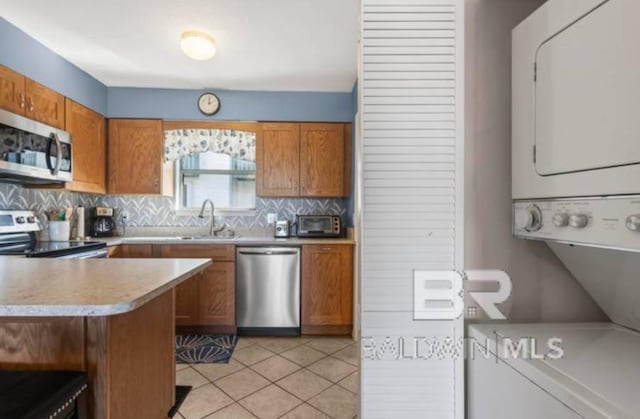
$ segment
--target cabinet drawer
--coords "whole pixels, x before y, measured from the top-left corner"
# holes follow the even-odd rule
[[[121,245],[121,257],[126,258],[154,258],[153,251],[153,245],[148,245],[141,244],[139,245]]]
[[[167,258],[208,258],[217,261],[235,261],[235,245],[203,245],[181,244],[175,244],[173,245],[160,245],[160,257]]]

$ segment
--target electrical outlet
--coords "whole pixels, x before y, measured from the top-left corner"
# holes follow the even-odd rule
[[[267,216],[267,223],[270,224],[275,224],[275,223],[277,219],[277,214],[275,213],[268,213]]]

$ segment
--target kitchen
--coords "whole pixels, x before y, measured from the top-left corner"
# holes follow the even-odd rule
[[[0,266],[0,417],[127,418],[447,418],[451,419],[638,418],[640,375],[640,241],[640,152],[637,146],[640,60],[637,0],[402,0],[153,1],[0,1]]]
[[[160,47],[174,62],[173,74],[158,78],[152,70],[122,83],[117,66],[104,65],[96,56],[78,61],[49,42],[56,36],[40,33],[31,25],[48,14],[33,13],[34,4],[4,8],[0,28],[0,120],[3,142],[0,193],[2,224],[3,284],[14,292],[3,295],[3,337],[39,330],[30,346],[61,347],[61,354],[31,358],[18,349],[25,341],[9,339],[0,349],[2,370],[38,370],[75,369],[88,372],[87,383],[71,400],[87,399],[89,417],[154,417],[163,408],[173,417],[281,417],[352,417],[357,414],[358,372],[355,276],[353,125],[355,114],[356,28],[343,24],[357,19],[355,6],[328,8],[322,24],[312,32],[324,49],[314,60],[333,60],[333,69],[314,66],[292,71],[292,79],[269,82],[271,76],[254,71],[238,80],[236,68],[268,57],[251,57],[257,34],[270,32],[258,26],[253,37],[236,41],[234,55],[225,45],[237,30],[222,23],[240,12],[253,22],[261,21],[259,8],[231,10],[216,20],[216,56],[209,61],[195,61],[180,50],[180,41],[189,42],[188,25],[201,26],[195,4],[190,17],[196,22],[181,24],[174,43]],[[65,264],[50,285],[69,290],[90,277],[104,278],[104,269],[119,277],[117,295],[104,282],[88,295],[47,293],[22,300],[26,288],[44,289],[37,274],[30,285],[12,282],[12,272],[43,264],[36,272],[56,270],[56,262]],[[175,316],[161,316],[150,330],[124,328],[124,323],[138,324],[143,309],[156,314],[161,300]],[[141,402],[156,391],[153,382],[127,382],[127,377],[148,375],[161,385],[162,398],[155,411]],[[80,354],[70,363],[62,339],[77,339]],[[145,353],[152,357],[161,377],[143,368]],[[105,352],[91,350],[94,333],[110,348]],[[283,52],[288,58],[304,46],[294,41]],[[78,22],[76,12],[62,13],[71,28]],[[165,364],[172,348],[178,358],[168,371]],[[163,349],[154,350],[141,336],[151,336]],[[67,52],[81,51],[83,39],[77,39]],[[289,13],[308,16],[309,10],[294,7]],[[137,55],[140,50],[121,46],[123,54]],[[331,39],[352,40],[336,49]],[[93,360],[101,357],[110,359],[108,368]],[[101,323],[113,328],[109,334],[100,334]],[[148,288],[127,290],[136,281]],[[221,72],[212,79],[207,64]],[[116,38],[106,29],[103,41]],[[30,320],[34,313],[52,318]],[[326,31],[341,29],[328,40]],[[181,390],[167,391],[173,381]],[[276,64],[265,73],[281,71]],[[25,261],[10,255],[27,254]],[[176,288],[171,302],[168,288]],[[77,328],[84,323],[87,336]],[[168,19],[168,9],[158,17]]]

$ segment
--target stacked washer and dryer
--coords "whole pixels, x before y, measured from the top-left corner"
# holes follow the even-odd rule
[[[512,83],[513,94],[512,183],[514,235],[519,238],[545,241],[610,318],[611,323],[555,324],[491,324],[471,326],[468,334],[483,346],[489,356],[478,354],[468,361],[468,418],[640,418],[640,24],[640,0],[550,0],[514,29]],[[536,343],[518,348],[522,337]]]

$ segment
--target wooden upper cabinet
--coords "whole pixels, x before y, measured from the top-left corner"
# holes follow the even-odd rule
[[[66,183],[66,188],[73,191],[104,194],[106,190],[106,122],[103,116],[67,98],[66,100],[65,120],[66,130],[72,135],[73,157],[72,167],[73,171],[73,182]]]
[[[302,287],[301,314],[302,326],[347,326],[352,324],[353,290],[353,245],[303,245],[302,250]]]
[[[300,153],[300,131],[299,124],[281,123],[264,123],[256,144],[257,174],[257,195],[265,197],[299,197]]]
[[[26,116],[32,119],[60,129],[65,129],[65,97],[62,95],[30,79],[26,79]]]
[[[345,157],[344,124],[324,124],[310,123],[301,125],[300,166],[300,195],[307,197],[339,197],[344,195]]]
[[[162,193],[163,133],[161,120],[111,119],[109,123],[108,156],[108,193],[113,194],[154,194],[158,195]]]
[[[25,79],[22,75],[11,70],[4,66],[0,66],[0,108],[21,115],[25,115],[26,102],[25,89]]]
[[[231,262],[215,262],[204,270],[199,279],[198,292],[198,303],[199,325],[205,326],[216,325],[235,326],[235,263]]]

